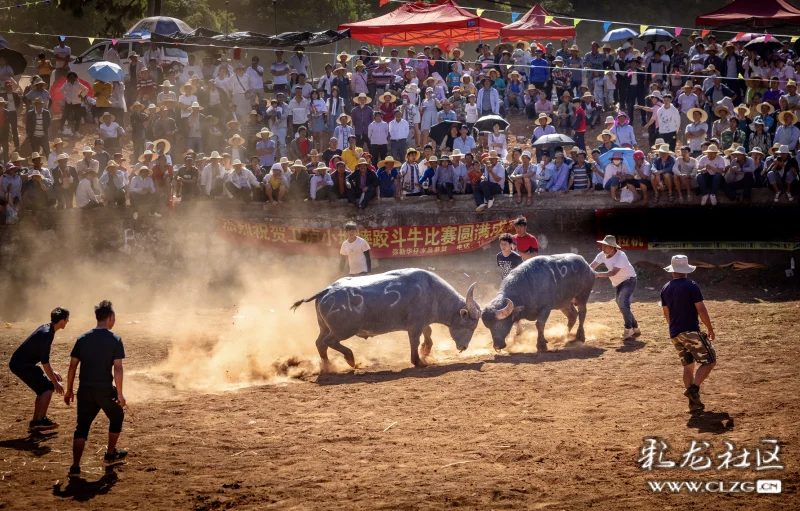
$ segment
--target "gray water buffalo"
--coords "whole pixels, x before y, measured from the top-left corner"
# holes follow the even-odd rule
[[[585,342],[584,325],[588,302],[595,279],[595,274],[583,257],[573,254],[561,254],[549,256],[540,256],[529,259],[515,269],[503,280],[498,295],[483,309],[482,318],[484,325],[491,331],[494,348],[499,350],[506,347],[505,340],[513,325],[520,320],[536,321],[536,327],[538,332],[537,351],[547,351],[547,341],[544,336],[544,327],[552,309],[559,310],[567,316],[569,332],[578,319],[579,324],[575,341]]]
[[[316,345],[322,360],[323,371],[328,369],[328,347],[342,353],[350,366],[355,367],[353,352],[340,342],[354,336],[365,338],[396,331],[408,331],[412,363],[418,367],[425,365],[419,355],[420,336],[425,335],[421,353],[426,357],[432,349],[431,329],[430,325],[435,323],[446,325],[459,350],[464,351],[468,347],[481,315],[480,308],[473,298],[474,283],[469,289],[465,300],[454,288],[437,275],[421,269],[401,269],[380,274],[344,278],[338,280],[312,297],[294,303],[290,309],[295,310],[304,303],[314,300],[320,332]]]

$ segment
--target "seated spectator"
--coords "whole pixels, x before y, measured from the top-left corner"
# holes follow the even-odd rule
[[[614,152],[610,161],[605,167],[603,187],[610,192],[612,199],[616,202],[620,201],[616,191],[624,184],[622,183],[626,180],[625,176],[632,175],[620,152]]]
[[[657,156],[652,163],[652,179],[654,195],[653,204],[659,203],[659,194],[660,190],[667,189],[669,195],[668,202],[673,203],[675,199],[673,188],[673,168],[675,164],[675,159],[673,154],[670,150],[668,144],[661,144],[656,151]]]
[[[356,171],[352,172],[348,178],[350,185],[350,192],[349,199],[351,203],[362,211],[367,207],[372,200],[377,198],[377,191],[380,185],[380,181],[374,171],[369,168],[369,162],[365,159],[361,157],[356,166]]]
[[[137,173],[131,181],[130,192],[131,205],[134,207],[133,219],[137,220],[139,216],[139,211],[143,208],[147,211],[150,216],[160,217],[161,216],[156,210],[156,192],[155,185],[150,175],[150,168],[146,165],[140,163]]]
[[[288,199],[294,201],[303,201],[309,197],[309,188],[310,176],[307,168],[301,160],[296,160],[290,167],[288,195]]]
[[[676,161],[673,171],[673,180],[678,196],[679,204],[689,203],[692,199],[692,180],[697,174],[697,160],[691,156],[692,152],[691,147],[687,145],[681,148],[681,156]],[[682,193],[682,190],[685,190],[685,197]]]
[[[316,202],[324,200],[331,202],[337,197],[334,192],[332,176],[329,173],[331,169],[327,167],[328,166],[320,161],[314,170],[314,174],[310,179],[310,184],[309,188],[310,198],[312,202]]]
[[[213,151],[208,158],[209,162],[202,170],[200,178],[200,189],[206,198],[220,197],[223,193],[225,172],[222,162],[222,157],[217,151]]]
[[[21,202],[26,210],[39,211],[51,208],[54,201],[51,203],[48,193],[47,181],[52,185],[52,181],[45,178],[38,169],[29,169],[25,176],[28,179],[22,184],[21,193],[22,198]]]
[[[563,152],[556,152],[553,164],[554,166],[552,178],[545,188],[546,191],[553,192],[568,192],[569,176],[569,165],[565,162],[565,158]]]
[[[340,159],[334,163],[334,170],[331,174],[333,185],[332,193],[334,198],[339,199],[348,199],[349,190],[350,186],[348,178],[350,173],[349,173],[343,160]]]
[[[744,147],[739,145],[730,155],[730,164],[724,176],[726,182],[725,191],[728,198],[732,201],[739,199],[749,202],[754,182],[754,176],[755,166],[753,160],[748,155]]]
[[[555,134],[556,132],[555,128],[551,124],[552,120],[550,116],[543,112],[538,115],[537,121],[537,125],[533,132],[531,139],[532,144],[542,137],[548,135]],[[540,161],[543,149],[540,145],[535,148],[537,161]]]
[[[227,180],[224,185],[227,191],[232,195],[234,199],[238,199],[245,203],[249,203],[253,198],[253,190],[258,188],[260,185],[258,181],[250,170],[246,168],[244,163],[237,159],[232,161],[233,172],[227,175]]]
[[[701,205],[705,206],[710,198],[712,206],[717,204],[716,192],[720,189],[724,181],[723,172],[726,166],[726,162],[719,154],[719,147],[715,144],[711,144],[707,149],[703,151],[703,155],[698,162],[698,169],[697,180],[701,195]]]
[[[517,193],[517,197],[516,204],[522,204],[522,195],[523,189],[527,194],[527,205],[532,206],[532,200],[533,180],[536,174],[536,167],[532,162],[532,155],[528,150],[521,153],[521,163],[515,167],[510,177],[511,180]]]
[[[485,171],[481,181],[477,189],[473,188],[473,195],[477,206],[476,211],[481,212],[494,205],[494,195],[502,195],[506,176],[506,171],[500,160],[498,152],[491,149],[483,160]]]
[[[179,168],[176,172],[176,195],[181,198],[181,202],[190,202],[197,198],[199,190],[199,181],[200,171],[195,165],[196,154],[190,149],[184,156],[184,165]]]
[[[56,165],[52,170],[52,174],[54,181],[54,190],[57,202],[56,209],[72,208],[77,187],[80,180],[76,169],[68,164],[69,154],[62,153],[57,156]]]
[[[279,163],[275,163],[271,169],[271,173],[266,176],[264,180],[264,185],[267,198],[267,204],[273,204],[278,207],[288,192],[289,188],[289,180],[283,171],[283,166]]]
[[[775,152],[775,157],[771,164],[767,170],[767,177],[770,187],[775,193],[774,202],[779,202],[781,194],[785,192],[789,201],[793,202],[794,198],[791,192],[791,185],[797,180],[799,168],[797,160],[791,156],[791,152],[787,145],[781,145],[779,149]]]
[[[431,187],[435,190],[437,199],[436,200],[437,207],[441,210],[443,207],[442,199],[446,196],[448,200],[448,208],[454,208],[453,192],[455,187],[455,176],[449,155],[444,155],[440,158],[438,168],[436,169],[431,182]]]
[[[102,207],[102,204],[93,187],[92,183],[97,177],[97,171],[93,169],[88,169],[83,175],[78,185],[76,192],[76,202],[78,207],[82,209],[92,209]]]
[[[106,206],[116,205],[124,208],[127,203],[126,197],[128,184],[126,173],[119,171],[119,166],[115,160],[108,161],[105,170],[99,180],[99,184],[104,200]]]
[[[592,185],[592,165],[586,160],[586,152],[583,150],[578,150],[575,156],[575,161],[570,170],[568,189],[582,192],[593,191]]]
[[[401,200],[397,194],[397,184],[399,173],[395,165],[397,163],[392,156],[388,156],[383,160],[378,162],[378,168],[377,175],[380,181],[380,198],[393,198],[398,201]]]
[[[467,174],[468,174],[466,165],[461,161],[463,156],[464,156],[460,150],[454,149],[453,153],[450,155],[455,179],[454,193],[459,194],[464,194],[468,180]]]
[[[121,147],[120,138],[125,134],[125,130],[115,121],[115,116],[106,110],[100,118],[100,123],[98,127],[98,134],[101,140],[103,140],[105,148],[111,151],[119,150]]]

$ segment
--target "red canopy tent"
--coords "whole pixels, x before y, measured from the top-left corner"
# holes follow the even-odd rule
[[[340,25],[339,30],[349,29],[352,38],[368,43],[380,46],[404,46],[408,44],[428,45],[498,39],[502,23],[480,17],[463,9],[452,0],[442,0],[432,4],[426,4],[419,2],[404,4],[388,14],[368,20]]]
[[[800,10],[784,0],[736,0],[730,4],[710,13],[696,17],[696,25],[710,27],[773,27],[800,24]]]
[[[500,29],[500,35],[503,40],[517,41],[527,39],[536,39],[540,40],[570,38],[575,38],[576,31],[574,26],[567,26],[553,19],[546,23],[544,18],[550,14],[539,4],[536,4],[522,17],[515,22]]]

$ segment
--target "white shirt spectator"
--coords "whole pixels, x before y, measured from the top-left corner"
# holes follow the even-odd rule
[[[285,61],[277,62],[278,61],[271,63],[270,69],[273,76],[273,84],[278,85],[285,85],[288,83],[288,72],[291,69],[289,63]],[[287,74],[277,75],[276,76],[275,72],[282,72],[287,71]]]
[[[407,120],[401,118],[400,122],[393,120],[388,123],[389,127],[389,138],[392,140],[405,140],[408,138],[410,129],[409,124]]]
[[[235,170],[227,175],[228,181],[230,182],[239,189],[252,187],[259,188],[259,183],[253,172],[246,168],[242,168],[241,173],[237,173]]]
[[[315,174],[311,177],[310,182],[310,195],[312,200],[316,200],[316,195],[318,188],[319,183],[323,183],[329,186],[333,186],[333,181],[331,175],[325,172],[324,175]]]
[[[368,137],[371,144],[380,145],[384,145],[388,143],[389,131],[389,127],[387,123],[382,120],[378,122],[372,122],[368,127]]]
[[[251,86],[256,89],[263,88],[263,76],[264,70],[262,66],[259,66],[255,69],[253,69],[252,65],[247,67],[245,74],[250,77]],[[262,87],[258,87],[260,83]]]
[[[181,78],[182,83],[188,82],[191,78],[191,77],[195,75],[201,78],[201,82],[203,77],[202,67],[196,65],[192,66],[188,64],[184,69]]]
[[[708,174],[713,176],[718,173],[722,173],[726,165],[725,159],[722,156],[718,155],[712,160],[708,158],[708,156],[704,155],[699,159],[698,164],[698,171],[704,170],[707,165],[710,166],[710,170],[708,170]]]
[[[79,182],[76,192],[76,203],[79,208],[82,208],[91,202],[99,202],[99,199],[93,190],[91,181],[85,177]]]
[[[241,77],[237,74],[233,74],[228,80],[229,84],[229,90],[234,94],[243,94],[253,88],[251,83],[250,78],[247,74],[243,74]]]
[[[130,186],[130,192],[137,194],[142,194],[149,190],[151,193],[155,194],[155,188],[153,180],[151,177],[144,178],[138,175],[137,175],[132,178]]]
[[[154,58],[159,65],[160,65],[164,59],[164,56],[162,48],[158,47],[155,50],[149,49],[144,52],[143,58],[143,62],[145,66],[149,66],[150,60]]]
[[[54,48],[53,51],[56,57],[56,68],[63,68],[67,65],[66,59],[71,56],[71,48],[66,45],[62,47],[59,45]]]
[[[296,70],[300,73],[304,74],[308,77],[308,70],[310,66],[309,59],[307,55],[303,54],[300,59],[295,53],[289,58],[289,64],[291,68]]]
[[[690,134],[701,133],[708,134],[708,124],[701,122],[697,124],[691,123],[686,126],[685,132],[688,136]],[[704,142],[707,136],[699,137],[687,138],[688,144],[693,153],[701,151]]]
[[[624,175],[632,174],[627,164],[623,161],[618,167],[612,163],[608,163],[605,168],[604,173],[603,185],[605,185],[610,179],[620,173]]]
[[[63,84],[61,91],[65,98],[67,104],[77,105],[81,103],[81,97],[88,95],[88,88],[76,80],[74,84],[68,81]]]
[[[178,103],[181,105],[185,105],[191,107],[193,103],[198,101],[195,95],[186,96],[182,94],[182,95],[178,97]],[[191,115],[192,111],[190,108],[188,109],[181,109],[180,113],[182,118],[187,118]]]
[[[212,163],[207,165],[202,171],[200,179],[200,186],[206,195],[210,195],[213,185],[214,179],[224,179],[225,175],[225,171],[221,164]]]
[[[289,111],[293,120],[293,124],[298,125],[307,122],[310,106],[310,102],[303,97],[299,103],[294,96],[289,103]]]
[[[676,133],[680,127],[680,113],[674,105],[670,105],[668,109],[666,106],[660,108],[657,113],[659,130],[659,133],[665,134],[672,133]]]
[[[691,177],[695,176],[697,172],[698,164],[697,159],[690,157],[688,161],[684,161],[682,157],[676,159],[676,162],[673,168],[673,173],[678,174],[687,175]]]
[[[698,97],[693,93],[681,93],[675,101],[679,106],[681,113],[685,115],[689,110],[698,106]]]
[[[609,272],[616,268],[620,270],[613,276],[609,277],[612,284],[615,287],[619,285],[627,279],[636,277],[635,270],[629,261],[625,253],[618,249],[614,255],[608,258],[602,251],[597,255],[593,261],[593,263],[604,264]]]
[[[107,125],[105,123],[101,123],[98,128],[98,132],[101,136],[101,138],[116,138],[120,136],[124,135],[125,131],[116,121],[113,121]]]
[[[368,270],[366,258],[363,253],[371,249],[367,241],[360,237],[356,237],[356,239],[352,244],[349,240],[345,240],[340,249],[340,255],[347,256],[350,270],[350,275],[355,275],[367,272]]]

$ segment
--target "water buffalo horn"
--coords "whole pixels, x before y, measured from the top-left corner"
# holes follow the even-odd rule
[[[502,310],[500,310],[495,313],[496,319],[502,320],[510,316],[514,311],[514,306],[513,302],[509,299],[505,299],[506,305]]]
[[[474,302],[473,294],[476,283],[473,283],[470,287],[467,294],[466,301],[466,308],[468,311],[470,316],[474,319],[480,319],[480,307]]]

